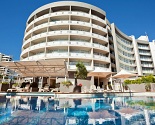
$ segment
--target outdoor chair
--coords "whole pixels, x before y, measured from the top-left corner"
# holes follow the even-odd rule
[[[30,92],[38,92],[39,90],[39,88],[33,87],[31,87],[30,90]]]
[[[38,91],[43,92],[49,92],[50,88],[49,90],[49,85],[47,83],[43,88]]]
[[[31,83],[30,87],[30,91],[33,92],[38,92],[39,91],[38,84],[39,83],[34,82],[32,83]]]
[[[26,87],[21,90],[24,92],[30,92],[30,84],[28,84],[25,86]]]
[[[97,86],[97,92],[102,92],[102,88],[101,90],[100,86]]]
[[[12,88],[7,89],[7,92],[16,92],[17,90],[15,86],[16,85],[12,85]]]
[[[89,90],[86,85],[85,87],[84,85],[83,90],[82,92],[85,93],[89,92]]]
[[[51,92],[59,92],[59,88],[53,88],[52,87]]]
[[[92,92],[96,92],[97,90],[95,85],[91,85],[90,88],[90,90],[88,91]]]

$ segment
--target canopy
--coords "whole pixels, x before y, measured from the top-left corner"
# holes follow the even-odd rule
[[[87,76],[97,76],[98,78],[98,86],[99,84],[99,77],[105,78],[109,75],[115,73],[107,70],[104,70],[100,68],[96,68],[98,69],[93,70],[95,71],[89,72]]]
[[[111,114],[106,110],[100,110],[102,111],[94,112],[90,112],[88,113],[89,117],[89,118],[94,119],[107,119],[110,118],[108,119],[113,118],[118,118],[112,114]]]
[[[113,72],[106,70],[100,69],[96,69],[93,71],[88,73],[88,76],[97,76],[105,78],[106,77],[111,74],[113,74]]]
[[[67,75],[67,73],[66,64],[64,59],[54,59],[52,60],[45,60],[29,61],[18,61],[4,62],[0,62],[0,66],[2,66],[14,71],[20,75],[20,76],[25,77],[58,77]]]
[[[137,76],[137,74],[134,74],[127,71],[123,69],[120,71],[120,72],[113,76],[111,77],[114,78],[127,78]]]

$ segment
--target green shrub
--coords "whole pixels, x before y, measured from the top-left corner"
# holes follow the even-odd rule
[[[18,87],[18,83],[14,83],[13,86]]]
[[[3,82],[0,84],[10,84],[7,82]]]
[[[4,79],[8,79],[8,76],[5,76]]]
[[[124,84],[128,85],[126,84],[132,84],[131,80],[126,80],[125,79]]]
[[[71,81],[69,80],[61,82],[64,86],[68,87],[72,85],[73,85]]]
[[[0,78],[3,78],[3,75],[0,74]]]

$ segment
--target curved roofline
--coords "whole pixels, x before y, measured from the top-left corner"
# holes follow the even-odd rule
[[[132,38],[124,33],[115,25],[116,30],[120,35],[126,39],[131,40],[132,40]],[[117,34],[117,33],[116,32],[116,34]]]
[[[31,13],[32,14],[28,17],[27,21],[28,23],[29,19],[37,13],[48,8],[60,6],[64,6],[68,5],[75,6],[83,7],[93,9],[101,13],[106,16],[106,15],[105,11],[93,5],[87,3],[75,1],[57,1],[59,2],[54,2],[47,4],[44,5],[40,7]]]

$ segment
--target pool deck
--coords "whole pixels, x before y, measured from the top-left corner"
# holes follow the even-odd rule
[[[137,96],[155,96],[155,92],[109,92],[93,93],[69,93],[53,92],[0,92],[0,96],[51,96],[55,98],[100,98],[108,96],[130,96],[128,97]]]

